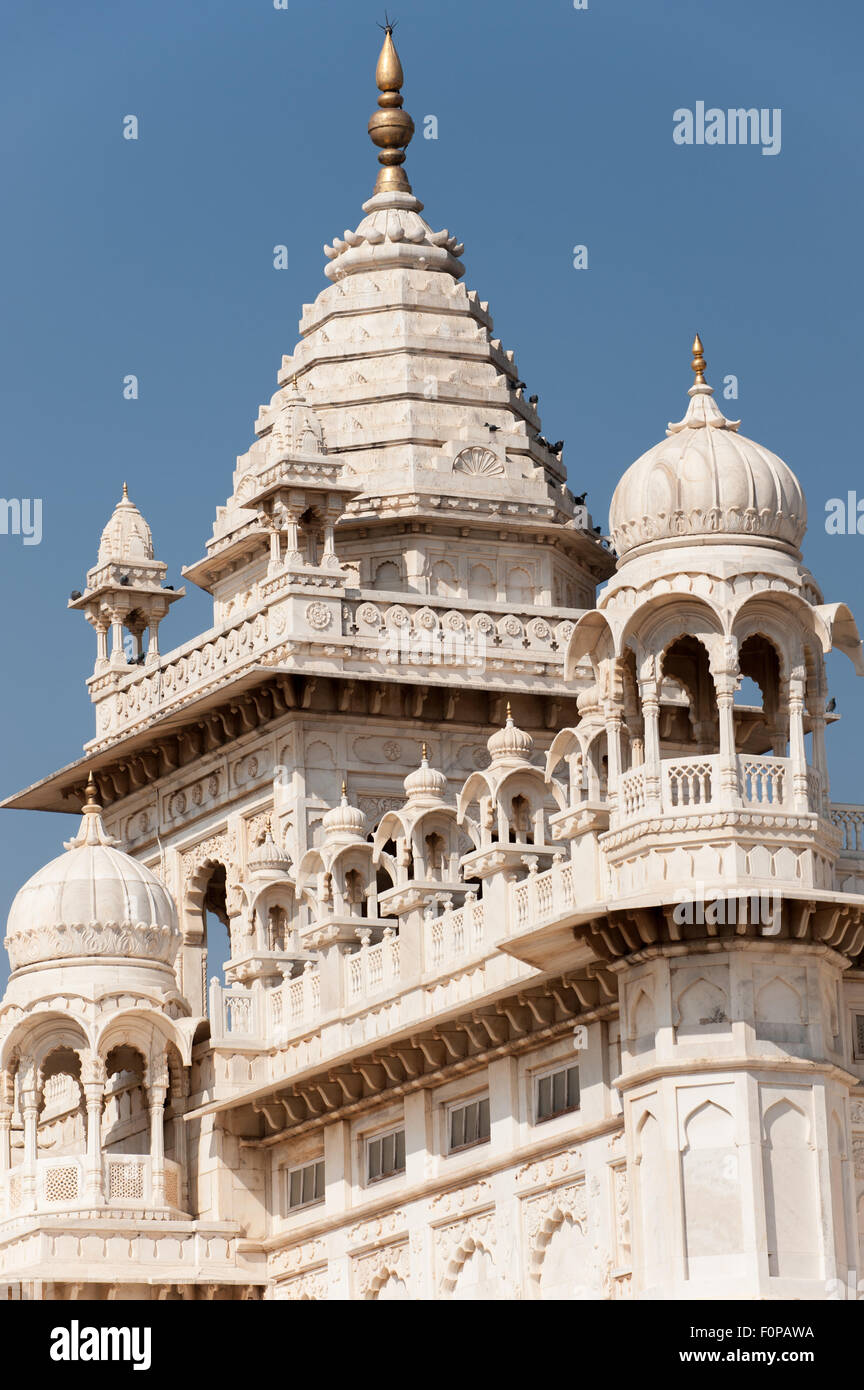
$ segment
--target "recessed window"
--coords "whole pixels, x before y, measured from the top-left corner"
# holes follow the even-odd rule
[[[536,1085],[536,1123],[551,1119],[579,1108],[580,1101],[578,1065],[552,1071],[537,1078]]]
[[[452,1106],[448,1112],[449,1122],[449,1151],[452,1152],[489,1141],[490,1135],[489,1096]]]
[[[372,1183],[405,1171],[405,1133],[403,1128],[368,1140],[366,1144],[367,1166],[367,1182]]]
[[[325,1193],[325,1165],[323,1159],[310,1164],[286,1172],[288,1209],[293,1210],[323,1201]]]
[[[853,1055],[856,1060],[864,1060],[864,1014],[856,1013],[853,1017]]]

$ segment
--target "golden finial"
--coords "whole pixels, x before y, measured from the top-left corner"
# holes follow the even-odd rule
[[[425,741],[422,743],[421,759],[424,763],[428,760],[427,745]]]
[[[401,166],[405,160],[405,150],[414,133],[414,123],[409,114],[401,109],[403,105],[401,90],[404,79],[402,67],[392,37],[394,25],[385,16],[385,37],[376,68],[376,83],[381,94],[378,99],[379,110],[369,119],[368,134],[380,151],[378,159],[382,166],[374,190],[375,194],[392,191],[411,192],[411,186]]]
[[[692,369],[695,374],[695,385],[705,385],[704,371],[706,366],[706,362],[703,354],[704,350],[698,332],[694,339],[692,350],[693,355],[691,365]]]
[[[341,789],[341,797],[343,801],[347,801],[347,787],[346,782],[343,778]]]
[[[123,500],[128,500],[128,491],[127,484],[124,480],[122,494]]]
[[[512,720],[512,713],[511,704],[508,699],[506,707],[506,718],[507,722]]]
[[[98,788],[92,770],[89,774],[86,786],[85,802],[82,810],[101,810]]]

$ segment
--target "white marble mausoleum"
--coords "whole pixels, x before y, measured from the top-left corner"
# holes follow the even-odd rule
[[[551,444],[485,303],[463,285],[462,244],[429,224],[402,168],[414,125],[402,106],[402,70],[388,29],[377,70],[378,108],[369,125],[381,170],[360,222],[326,246],[325,288],[302,311],[299,343],[283,360],[202,554],[182,573],[213,596],[213,626],[171,650],[169,606],[181,600],[125,487],[71,604],[95,630],[94,735],[77,761],[5,802],[10,806],[77,813],[64,851],[20,888],[7,921],[10,980],[0,1008],[0,1282],[55,1299],[827,1299],[858,1284],[864,1233],[864,808],[831,801],[825,654],[839,648],[864,673],[862,642],[847,606],[826,600],[802,558],[807,506],[791,468],[719,411],[698,337],[680,403],[661,401],[645,432],[664,435],[621,475],[605,531],[568,487],[560,442]],[[230,959],[212,946],[219,922],[230,934]]]

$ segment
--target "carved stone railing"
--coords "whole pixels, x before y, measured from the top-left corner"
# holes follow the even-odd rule
[[[622,812],[626,816],[635,816],[646,808],[646,790],[645,769],[643,765],[629,770],[622,775],[619,782],[619,800]]]
[[[373,943],[371,933],[363,933],[359,947],[341,957],[341,999],[327,1010],[323,1007],[319,968],[307,961],[302,974],[271,988],[258,981],[245,985],[224,986],[216,977],[210,982],[209,1005],[211,1041],[217,1048],[228,1044],[263,1050],[338,1020],[362,1014],[367,1001],[381,1002],[438,980],[445,981],[464,966],[490,954],[492,947],[486,931],[486,905],[470,896],[461,907],[422,921],[422,950],[412,975],[406,975],[403,965],[400,939],[392,925],[384,927],[382,939]]]
[[[392,990],[399,980],[399,939],[392,927],[386,927],[384,931],[382,940],[374,945],[369,945],[369,936],[365,934],[357,951],[344,957],[346,973],[345,982],[345,998],[349,1007],[357,1002]]]
[[[278,1036],[280,1031],[289,1032],[313,1023],[320,1015],[320,975],[311,962],[307,962],[301,976],[284,981],[281,986],[267,991],[265,995],[267,1032],[271,1036]]]
[[[151,1158],[145,1154],[107,1154],[102,1157],[102,1194],[95,1194],[87,1188],[83,1155],[70,1154],[38,1159],[35,1166],[35,1197],[26,1197],[28,1170],[21,1164],[4,1174],[0,1185],[0,1209],[5,1216],[11,1218],[23,1215],[28,1211],[51,1213],[80,1208],[94,1209],[100,1207],[152,1209],[154,1202]],[[182,1175],[179,1163],[164,1159],[165,1204],[175,1210],[181,1209]]]
[[[663,809],[669,811],[710,805],[716,796],[719,785],[719,759],[716,755],[664,760],[661,765]]]
[[[475,955],[483,949],[485,934],[485,910],[483,902],[469,899],[461,908],[445,912],[424,923],[424,944],[425,966],[428,971],[436,971],[447,965],[456,965],[467,957]]]
[[[846,856],[864,856],[864,806],[852,804],[830,803],[830,818],[843,836],[840,854]]]
[[[619,777],[617,817],[618,824],[652,814],[677,815],[705,810],[759,808],[766,810],[790,810],[793,805],[793,767],[789,758],[740,754],[736,757],[736,785],[731,792],[723,788],[722,761],[718,754],[662,759],[660,766],[660,805],[649,804],[647,793],[647,774],[644,766],[631,769]],[[821,778],[813,768],[807,768],[807,805],[811,811],[822,813],[824,800]]]
[[[314,603],[308,631],[288,631],[279,605],[259,600],[258,611],[248,611],[236,621],[215,627],[159,658],[157,665],[100,672],[89,680],[90,696],[96,706],[96,737],[87,745],[90,750],[141,727],[158,714],[180,707],[268,656],[269,663],[275,664],[287,642],[331,647],[328,668],[332,670],[332,646],[339,648],[346,672],[370,661],[423,668],[445,665],[469,671],[503,663],[505,667],[535,663],[538,671],[560,677],[563,671],[563,656],[579,610],[564,610],[527,604],[491,603],[481,608],[464,599],[405,594],[355,593],[336,607],[336,623]],[[316,632],[322,617],[328,620]]]
[[[575,906],[574,868],[572,862],[561,862],[543,873],[532,874],[511,888],[511,930],[517,933],[564,915]]]
[[[791,798],[792,766],[790,759],[775,757],[754,757],[738,756],[740,794],[745,804],[771,808],[780,808],[789,804]],[[818,802],[812,809],[819,809]]]

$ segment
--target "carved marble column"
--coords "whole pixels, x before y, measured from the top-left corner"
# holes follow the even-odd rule
[[[174,1158],[180,1169],[178,1204],[183,1211],[188,1210],[188,1184],[187,1169],[188,1159],[187,1126],[184,1118],[189,1090],[189,1077],[185,1069],[180,1067],[171,1079],[171,1105],[173,1121]]]
[[[789,686],[789,742],[792,773],[792,792],[795,811],[806,811],[808,807],[808,791],[806,750],[803,719],[804,709],[805,675],[803,670],[797,668],[793,671]]]
[[[14,1101],[14,1087],[13,1080],[8,1071],[3,1071],[0,1075],[0,1175],[6,1175],[11,1167],[11,1125]]]
[[[87,1116],[87,1144],[85,1162],[85,1190],[89,1199],[95,1203],[101,1203],[104,1198],[102,1175],[102,1151],[101,1126],[106,1076],[104,1064],[100,1058],[91,1056],[82,1059],[82,1088],[84,1092]]]
[[[169,1081],[169,1076],[165,1062],[162,1058],[159,1063],[152,1069],[147,1088],[148,1092],[150,1123],[151,1199],[154,1207],[164,1206],[166,1201],[165,1177],[164,1116],[165,1102]]]
[[[128,664],[125,656],[123,630],[123,614],[117,609],[110,610],[112,642],[111,646],[110,665],[124,667]]]
[[[618,804],[619,781],[621,773],[621,740],[622,720],[620,708],[607,706],[605,721],[607,736],[608,775],[607,792],[607,803],[612,813]]]
[[[646,801],[648,805],[659,806],[661,802],[661,768],[659,726],[660,709],[657,684],[655,680],[642,682],[640,689],[644,727],[644,758]]]

